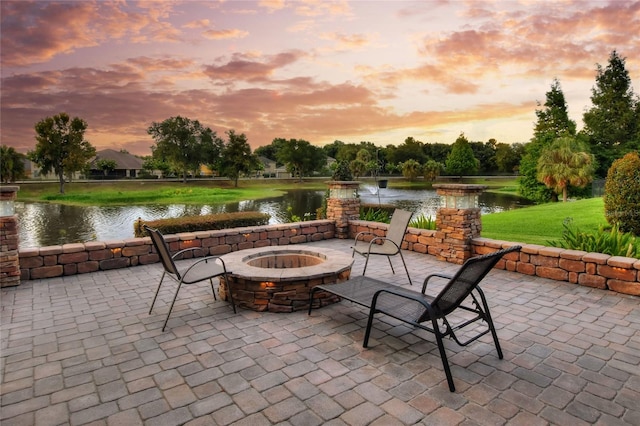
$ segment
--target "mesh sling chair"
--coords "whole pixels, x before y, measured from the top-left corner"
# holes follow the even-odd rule
[[[374,317],[376,313],[381,313],[413,326],[434,333],[450,390],[456,391],[453,381],[442,338],[449,336],[461,346],[466,346],[486,334],[491,333],[499,358],[503,359],[503,355],[485,296],[479,285],[482,280],[504,255],[520,250],[520,245],[469,259],[463,264],[453,276],[437,273],[427,276],[420,292],[372,278],[361,276],[336,284],[318,285],[311,289],[309,303],[309,316],[312,310],[314,295],[318,292],[328,292],[370,309],[364,338],[363,347],[368,347]],[[449,281],[435,297],[426,294],[427,285],[432,278],[443,278]],[[472,324],[472,329],[464,330],[464,341],[455,333]],[[486,324],[476,324],[479,320]]]
[[[449,336],[460,346],[466,346],[486,334],[491,333],[499,359],[504,358],[484,293],[479,286],[480,282],[502,257],[508,253],[520,250],[518,245],[485,255],[468,259],[453,276],[438,273],[427,276],[423,284],[421,293],[411,291],[407,289],[386,287],[378,290],[373,294],[363,346],[367,348],[375,313],[382,313],[435,334],[437,343],[450,391],[456,391],[443,342],[443,338]],[[425,294],[428,282],[435,277],[447,279],[447,284],[434,298]],[[486,328],[475,327],[473,331],[474,334],[461,341],[456,332],[480,320],[486,322]],[[465,318],[453,326],[447,317],[458,310],[473,314],[469,318]],[[462,304],[470,296],[471,306]]]
[[[198,260],[187,267],[181,269],[175,264],[175,260],[186,252],[196,250],[203,250],[198,247],[183,249],[171,255],[169,248],[162,234],[156,229],[144,226],[149,235],[162,263],[164,270],[151,305],[149,312],[151,314],[157,298],[165,276],[169,276],[178,283],[178,285],[162,329],[164,331],[177,298],[180,289],[183,284],[187,285],[209,280],[215,301],[217,299],[213,284],[213,278],[220,276],[224,276],[225,281],[228,285],[227,272],[223,259],[216,256],[208,256]],[[230,288],[228,292],[234,313],[236,313],[236,309]]]
[[[410,285],[412,285],[411,279],[401,250],[401,247],[412,213],[404,210],[396,209],[393,214],[385,237],[374,237],[368,242],[362,239],[368,235],[373,235],[369,231],[361,232],[356,235],[353,248],[352,257],[357,253],[365,257],[366,259],[362,275],[366,274],[369,259],[371,255],[377,255],[386,256],[391,267],[392,272],[396,274],[391,261],[391,257],[399,254],[406,272]]]

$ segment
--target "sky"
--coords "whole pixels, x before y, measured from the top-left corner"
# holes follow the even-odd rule
[[[35,148],[35,123],[64,111],[89,123],[85,137],[97,149],[125,149],[136,155],[150,155],[154,141],[146,131],[150,125],[178,115],[198,121],[224,139],[229,130],[245,134],[252,148],[270,144],[274,138],[303,139],[319,146],[338,140],[348,143],[371,142],[380,146],[401,144],[408,136],[425,143],[453,143],[462,132],[470,141],[527,142],[532,138],[535,115],[556,77],[560,82],[571,117],[581,129],[583,112],[589,108],[598,63],[605,67],[614,48],[625,60],[636,95],[640,91],[640,1],[435,0],[417,1],[329,1],[325,0],[201,1],[12,1],[0,0],[0,76],[0,142],[24,153]]]

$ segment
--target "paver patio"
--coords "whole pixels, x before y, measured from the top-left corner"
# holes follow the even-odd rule
[[[235,316],[228,302],[214,301],[207,283],[182,289],[165,333],[160,331],[172,296],[171,285],[162,289],[159,302],[151,316],[147,312],[162,270],[158,264],[60,278],[23,282],[19,287],[1,290],[1,425],[182,425],[312,425],[481,424],[640,425],[640,298],[495,269],[483,283],[506,358],[498,360],[489,335],[463,349],[447,339],[446,343],[457,391],[450,394],[433,336],[382,316],[376,318],[370,349],[361,348],[367,311],[347,301],[315,310],[310,317],[305,310],[292,313],[259,313],[242,309]],[[404,252],[415,289],[430,271],[455,271],[458,266],[436,261],[433,257],[412,252]],[[392,275],[385,259],[370,262],[367,274],[408,286],[405,274]],[[350,241],[336,239],[311,244],[344,251],[350,257]],[[365,260],[356,257],[352,275],[359,275]]]

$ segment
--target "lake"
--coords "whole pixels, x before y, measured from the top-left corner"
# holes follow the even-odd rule
[[[117,240],[134,237],[133,224],[139,218],[146,220],[226,212],[251,211],[259,211],[270,215],[270,224],[286,223],[288,219],[287,208],[291,206],[293,214],[302,217],[306,213],[314,214],[322,204],[327,191],[303,190],[290,190],[284,196],[257,200],[252,200],[216,205],[158,205],[98,207],[76,206],[42,203],[16,203],[19,227],[20,248],[31,248],[77,242]],[[363,185],[359,192],[363,204],[390,204],[414,212],[414,217],[421,215],[434,216],[440,199],[433,190],[397,189],[390,188],[380,189],[374,186]],[[478,200],[483,213],[498,212],[532,204],[519,197],[505,194],[483,193]]]

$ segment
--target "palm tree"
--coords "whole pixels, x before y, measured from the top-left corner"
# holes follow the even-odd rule
[[[537,164],[537,179],[558,194],[562,193],[563,202],[567,202],[567,191],[569,186],[583,188],[593,180],[594,168],[594,158],[592,154],[588,153],[586,147],[580,142],[574,138],[566,136],[558,138],[549,146],[541,151]]]

